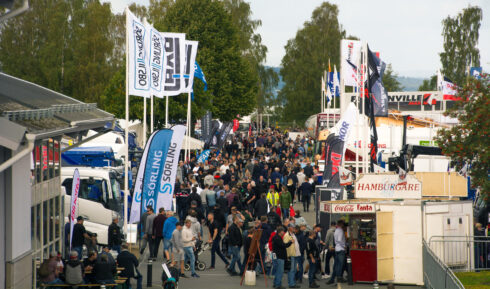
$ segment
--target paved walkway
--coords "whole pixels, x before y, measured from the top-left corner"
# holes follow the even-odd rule
[[[187,288],[220,289],[247,288],[247,286],[240,287],[241,277],[236,276],[232,277],[226,272],[224,263],[217,256],[216,261],[216,270],[197,271],[201,278],[181,278],[179,281],[179,289],[185,289]],[[162,262],[162,248],[159,249],[159,257],[156,262],[153,262],[153,277],[152,287],[147,287],[147,265],[146,258],[140,265],[139,269],[143,276],[143,288],[161,288]],[[350,286],[345,283],[339,287],[325,284],[327,280],[322,280],[318,283],[321,288],[338,288],[361,289],[373,288],[373,284],[357,284]],[[261,276],[257,276],[256,284],[253,288],[272,288],[272,279],[267,278],[268,287],[266,287],[264,277],[260,275]],[[310,225],[314,225],[315,214],[313,211],[302,215]],[[201,261],[204,261],[209,267],[210,263],[210,249],[199,256]],[[287,277],[285,274],[281,285],[288,288]],[[308,288],[308,281],[304,280],[300,288]],[[397,286],[405,289],[420,288],[415,286]],[[294,208],[302,210],[302,206],[296,204]],[[207,240],[207,228],[204,229],[205,240]],[[383,289],[387,287],[383,285],[379,287]],[[132,287],[136,288],[133,280]],[[190,272],[186,272],[186,275],[190,276]]]

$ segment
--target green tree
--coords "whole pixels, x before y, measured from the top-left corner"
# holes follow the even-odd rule
[[[11,75],[27,80],[87,102],[96,102],[103,107],[99,97],[112,76],[121,66],[121,53],[114,50],[115,35],[111,28],[115,20],[108,3],[103,4],[96,0],[46,0],[32,2],[29,11],[0,25],[0,64],[3,71]]]
[[[338,20],[338,6],[325,2],[313,11],[311,20],[305,23],[303,28],[298,31],[294,39],[290,39],[285,47],[286,53],[282,60],[282,68],[280,72],[285,83],[285,85],[279,94],[279,101],[286,103],[283,112],[284,121],[297,121],[302,124],[310,115],[320,112],[321,84],[321,76],[328,67],[328,59],[339,68],[340,50],[340,40],[345,37],[345,32],[342,28]]]
[[[223,0],[226,9],[231,15],[232,21],[238,29],[239,39],[239,46],[243,56],[247,59],[254,70],[254,74],[258,75],[258,81],[257,83],[258,89],[256,97],[257,108],[256,109],[259,114],[263,113],[267,107],[276,105],[274,94],[274,89],[278,86],[279,76],[271,67],[265,67],[264,63],[266,59],[267,47],[262,44],[262,40],[260,34],[256,34],[255,31],[261,24],[260,20],[251,19],[252,14],[249,3],[242,0]]]
[[[490,139],[489,135],[490,121],[489,114],[490,116],[490,75],[484,74],[480,80],[474,78],[470,78],[464,87],[458,92],[457,96],[461,97],[462,101],[455,101],[453,107],[445,113],[448,116],[458,119],[458,124],[451,128],[443,129],[438,132],[437,141],[442,150],[444,155],[449,156],[456,165],[456,169],[459,170],[467,163],[471,165],[469,172],[473,187],[480,187],[481,192],[488,195],[490,191],[490,181],[488,177],[488,173],[490,168]]]
[[[424,79],[422,84],[419,86],[418,91],[433,91],[437,90],[437,77],[435,74],[428,79]]]
[[[392,66],[391,64],[388,64],[384,72],[382,80],[384,86],[386,90],[386,91],[390,92],[397,91],[401,91],[403,88],[401,84],[397,79],[398,75],[398,74],[393,71]]]
[[[443,34],[444,42],[443,44],[444,52],[440,53],[440,58],[442,65],[442,73],[458,85],[462,86],[466,80],[465,75],[469,66],[480,66],[480,56],[478,47],[479,33],[479,29],[481,25],[482,16],[482,12],[481,8],[474,6],[466,7],[463,11],[453,18],[449,16],[442,21],[443,25]]]
[[[195,81],[195,102],[193,102],[193,117],[200,117],[204,112],[206,108],[210,108],[214,116],[224,121],[232,120],[237,114],[244,115],[250,114],[254,109],[256,102],[257,86],[258,78],[250,64],[242,55],[239,44],[239,36],[238,28],[233,24],[231,16],[225,9],[223,2],[207,0],[178,0],[169,7],[162,22],[154,22],[155,27],[161,31],[173,31],[186,33],[186,38],[199,41],[199,48],[197,56],[197,60],[206,75],[209,88],[207,92],[202,92],[202,85],[199,81]],[[172,98],[185,108],[187,96]],[[185,112],[182,116],[176,115],[176,118],[185,118]]]

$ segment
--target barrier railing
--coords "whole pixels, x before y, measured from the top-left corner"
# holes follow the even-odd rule
[[[432,236],[429,240],[428,246],[443,263],[454,271],[471,271],[490,270],[490,238],[475,236]]]
[[[443,263],[431,249],[424,239],[423,244],[423,261],[424,281],[426,288],[431,289],[464,289],[464,287],[457,277],[454,274],[452,270]]]

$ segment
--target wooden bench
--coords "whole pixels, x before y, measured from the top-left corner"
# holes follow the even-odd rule
[[[72,287],[99,287],[103,285],[101,284],[82,284],[78,285],[62,284],[42,284],[41,283],[40,288],[45,288]],[[118,283],[118,281],[116,281],[116,284],[103,284],[107,287],[105,288],[114,288],[118,286],[119,284],[123,284],[122,283]],[[123,282],[125,282],[125,280],[120,280]]]

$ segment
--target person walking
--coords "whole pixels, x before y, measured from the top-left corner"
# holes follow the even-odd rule
[[[333,272],[330,279],[326,284],[333,284],[337,278],[337,282],[345,282],[342,276],[344,265],[344,261],[346,257],[346,241],[344,231],[343,229],[344,225],[344,221],[342,220],[337,221],[337,226],[334,233],[335,251],[335,255]]]
[[[288,226],[288,232],[284,236],[283,241],[286,245],[289,241],[290,242],[294,243],[286,249],[287,253],[287,256],[290,261],[290,269],[288,273],[288,284],[289,288],[300,288],[300,286],[296,284],[296,278],[297,266],[299,262],[300,255],[300,249],[298,241],[294,233],[295,225],[290,223]]]
[[[142,256],[148,244],[150,253],[151,256],[153,249],[153,243],[151,233],[152,235],[153,229],[153,221],[156,216],[155,217],[153,209],[151,206],[147,206],[147,211],[143,215],[147,214],[146,218],[144,220],[144,225],[145,225],[143,229],[144,234],[142,244],[140,250],[140,255]]]
[[[128,251],[128,244],[124,242],[121,246],[121,253],[117,257],[117,262],[118,266],[125,268],[119,275],[122,277],[129,278],[125,281],[129,289],[130,285],[130,279],[132,278],[136,279],[137,283],[136,289],[142,289],[142,283],[143,277],[138,270],[139,263],[135,255]]]
[[[208,215],[209,241],[207,242],[211,244],[211,265],[210,270],[215,269],[215,259],[216,259],[215,255],[217,254],[226,265],[228,268],[230,264],[223,254],[220,249],[221,233],[222,228],[219,224],[214,218],[214,213],[210,212]]]
[[[320,261],[319,254],[319,250],[315,241],[316,236],[316,232],[313,230],[309,232],[309,236],[306,245],[306,255],[308,259],[309,268],[308,270],[309,288],[318,288],[319,286],[315,281],[315,275],[318,269],[319,261]]]
[[[164,223],[163,231],[162,232],[164,247],[164,255],[167,261],[167,263],[171,262],[171,255],[172,247],[171,240],[174,229],[175,230],[178,219],[174,216],[174,212],[172,211],[167,211],[167,218],[165,222]]]
[[[302,198],[304,212],[308,212],[309,210],[310,203],[311,199],[311,196],[313,192],[313,188],[310,182],[308,177],[305,177],[305,180],[298,189],[301,194],[301,198]]]
[[[197,238],[195,237],[191,228],[192,223],[190,219],[186,219],[184,228],[182,230],[182,243],[183,249],[185,256],[190,262],[191,272],[191,276],[194,277],[199,278],[199,274],[196,274],[195,267],[195,258],[194,251],[195,241]]]
[[[282,215],[283,219],[289,218],[290,212],[290,206],[292,206],[292,199],[291,195],[286,186],[284,186],[283,185],[281,195],[280,193],[279,203],[281,207]]]
[[[153,250],[152,255],[154,262],[157,258],[160,245],[160,243],[163,239],[163,230],[164,224],[167,218],[165,211],[163,207],[159,209],[159,214],[154,218],[153,223],[152,236],[154,244],[153,245]]]
[[[121,249],[120,244],[121,246],[122,240],[122,236],[120,227],[118,225],[119,220],[118,217],[113,217],[112,223],[111,224],[108,229],[108,245],[111,250],[114,250],[118,252],[118,254],[120,253]]]
[[[285,230],[283,226],[279,226],[276,231],[277,232],[272,239],[272,248],[275,259],[273,256],[273,265],[275,273],[274,276],[273,287],[276,289],[286,289],[282,285],[282,280],[284,272],[284,265],[287,258],[287,254],[286,249],[293,244],[294,240],[284,243],[283,238],[285,234]]]
[[[242,267],[240,255],[240,249],[243,244],[243,238],[241,228],[243,225],[243,221],[237,214],[233,218],[233,224],[228,228],[229,244],[230,252],[232,259],[228,268],[227,267],[227,272],[232,276],[239,275],[235,270],[235,264],[237,264],[240,272]]]
[[[330,259],[335,256],[335,250],[334,233],[336,229],[336,224],[335,222],[331,222],[331,226],[330,227],[327,231],[325,239],[325,244],[326,248],[324,249],[328,250],[325,259],[325,266],[324,271],[326,275],[331,275],[330,272],[331,272],[330,267]]]
[[[260,199],[256,201],[254,211],[255,217],[259,219],[263,216],[266,216],[268,211],[268,204],[266,198],[266,194],[264,193],[262,193]]]
[[[297,225],[296,224],[295,231],[296,239],[297,239],[299,247],[300,252],[300,256],[298,258],[298,270],[296,273],[296,278],[297,283],[302,283],[303,279],[303,266],[305,259],[305,252],[307,240],[307,237],[301,229],[301,226]]]
[[[184,253],[182,239],[182,233],[183,225],[181,222],[177,222],[176,225],[176,229],[173,231],[171,239],[172,249],[172,261],[171,266],[175,266],[177,262],[178,263],[180,264],[180,277],[187,277],[184,273]]]

